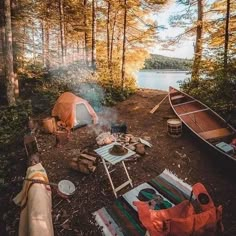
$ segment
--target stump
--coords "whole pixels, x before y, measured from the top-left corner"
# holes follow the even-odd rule
[[[56,132],[56,122],[54,117],[48,117],[43,119],[42,120],[42,127],[44,132],[47,133],[51,133],[51,134],[55,132]]]
[[[37,140],[35,136],[31,134],[28,134],[24,136],[24,145],[26,153],[28,157],[38,152],[38,145]]]
[[[66,131],[57,131],[55,132],[56,142],[56,146],[58,147],[64,145],[68,142],[68,132]]]

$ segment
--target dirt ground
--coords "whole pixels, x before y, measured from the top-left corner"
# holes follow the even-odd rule
[[[225,231],[224,235],[236,235],[236,202],[235,173],[236,167],[217,156],[195,137],[184,127],[181,138],[173,138],[167,135],[167,118],[175,117],[167,98],[153,115],[148,112],[165,96],[166,92],[154,90],[140,90],[127,100],[116,105],[115,107],[104,110],[98,114],[102,121],[104,131],[109,130],[111,122],[125,122],[128,128],[128,132],[135,136],[143,138],[148,138],[153,146],[152,148],[146,148],[146,155],[135,161],[131,162],[127,162],[128,170],[134,185],[136,186],[160,174],[165,168],[168,169],[189,184],[193,184],[197,182],[202,182],[206,187],[217,205],[223,204],[223,222],[225,227]],[[72,134],[69,143],[59,148],[55,146],[55,138],[53,135],[39,134],[38,139],[40,150],[42,163],[48,174],[50,182],[57,182],[63,179],[69,179],[75,184],[77,189],[74,195],[68,200],[63,199],[55,192],[53,192],[53,209],[52,211],[55,235],[101,235],[100,230],[96,225],[92,216],[93,212],[113,202],[115,198],[100,159],[99,159],[97,168],[95,172],[87,175],[74,171],[69,168],[69,162],[73,156],[74,150],[82,150],[86,149],[91,152],[98,147],[95,139],[99,131],[97,126],[88,126],[75,130]],[[21,183],[8,186],[1,194],[1,211],[2,219],[0,225],[0,235],[17,235],[20,209],[12,203],[12,198],[21,190]],[[15,163],[10,167],[13,171],[9,179],[18,176],[24,176],[26,168],[26,158],[22,147],[15,152],[8,154],[14,156]],[[117,167],[113,174],[114,184],[119,185],[124,176],[122,170]],[[120,194],[131,189],[127,187]]]

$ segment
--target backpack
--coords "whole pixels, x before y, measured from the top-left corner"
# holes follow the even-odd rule
[[[208,236],[214,235],[218,232],[223,232],[222,215],[222,206],[216,207],[210,196],[205,188],[201,183],[198,183],[193,186],[192,190],[195,197],[198,208],[201,211],[197,214],[195,208],[190,200],[185,200],[179,204],[173,207],[166,209],[159,210],[155,210],[149,209],[148,203],[139,201],[132,203],[137,207],[138,211],[139,218],[143,225],[148,231],[151,236],[171,236],[210,235]]]

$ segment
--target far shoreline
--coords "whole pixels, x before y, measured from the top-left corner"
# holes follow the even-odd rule
[[[182,70],[168,69],[142,69],[137,72],[149,72],[164,73],[190,73],[191,71]]]

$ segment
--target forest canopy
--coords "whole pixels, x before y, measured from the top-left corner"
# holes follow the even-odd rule
[[[0,34],[0,78],[7,78],[5,79],[0,79],[0,85],[4,91],[3,96],[9,105],[15,105],[17,96],[20,94],[18,83],[22,78],[42,78],[46,74],[48,79],[52,71],[74,67],[79,67],[80,74],[89,71],[94,75],[94,79],[105,91],[108,95],[113,93],[127,95],[134,91],[135,87],[135,80],[132,73],[143,67],[145,59],[149,56],[149,51],[154,45],[157,39],[158,31],[158,25],[152,16],[169,0],[127,0],[119,1],[109,0],[105,1],[89,0],[41,0],[35,1],[29,0],[15,1],[5,0],[0,2],[0,23],[1,27]]]

